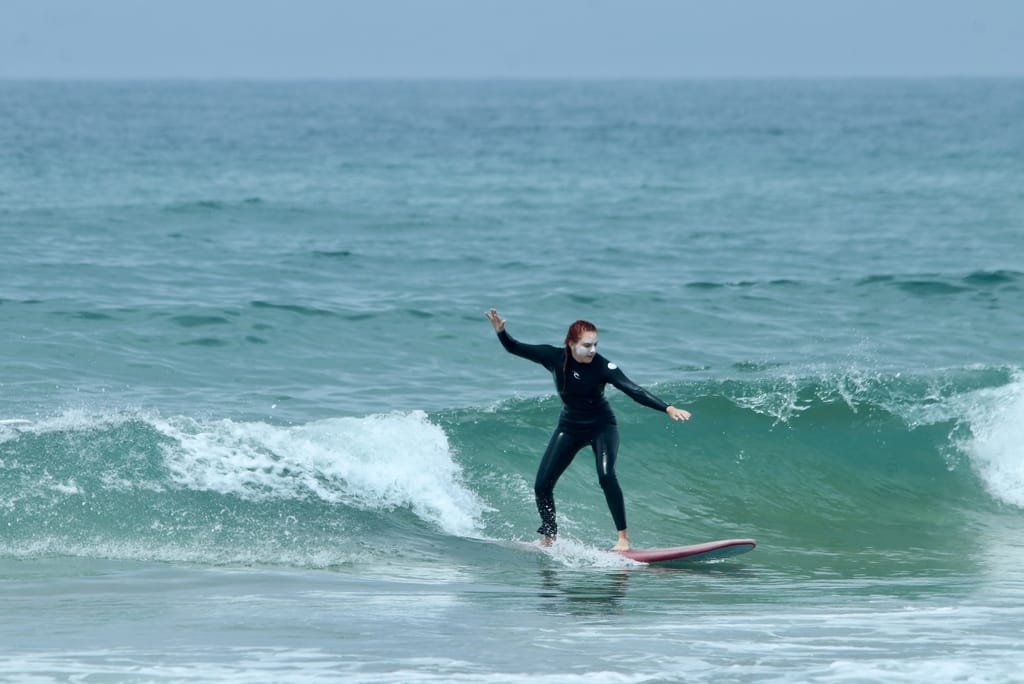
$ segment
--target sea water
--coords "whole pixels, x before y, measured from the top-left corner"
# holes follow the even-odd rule
[[[1018,80],[883,81],[178,83],[1,82],[0,102],[0,680],[16,682],[819,682],[1020,681],[1024,606],[1024,84]],[[608,388],[622,436],[618,465],[634,545],[650,547],[752,536],[757,550],[728,560],[668,570],[643,566],[605,552],[615,535],[589,452],[582,451],[556,487],[561,534],[554,548],[536,550],[532,477],[560,407],[544,369],[503,352],[482,312],[494,305],[523,342],[560,344],[569,323],[583,317],[599,325],[602,352],[637,382],[694,415],[678,424]]]

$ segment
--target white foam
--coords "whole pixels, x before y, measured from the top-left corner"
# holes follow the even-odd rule
[[[809,404],[801,402],[799,395],[799,381],[794,378],[779,378],[770,389],[761,389],[750,395],[732,396],[731,399],[736,406],[774,419],[776,424],[787,423],[794,417],[809,408]]]
[[[65,482],[54,481],[52,477],[48,475],[45,478],[47,486],[54,491],[67,495],[79,495],[83,493],[82,490],[73,478]]]
[[[1019,507],[1024,507],[1024,375],[1017,375],[1010,384],[997,388],[989,388],[975,392],[962,404],[965,417],[970,427],[970,435],[960,441],[959,447],[970,457],[973,466],[992,495],[1001,501]]]
[[[538,547],[552,558],[569,568],[615,568],[638,567],[643,565],[608,550],[595,547],[561,535],[550,547]]]
[[[365,510],[388,510],[403,506],[447,533],[465,536],[478,532],[484,505],[463,483],[461,467],[455,462],[445,432],[420,411],[355,418],[330,419],[296,427],[286,427],[224,420],[201,422],[186,418],[152,421],[157,428],[173,440],[165,449],[165,463],[176,483],[188,489],[227,493],[254,500],[315,497],[324,501],[342,503]]]
[[[119,415],[109,416],[100,416],[78,409],[70,409],[59,415],[40,419],[35,422],[23,419],[6,419],[0,420],[0,443],[17,437],[21,434],[42,434],[59,431],[81,429],[88,429],[107,424],[123,422],[125,418]]]

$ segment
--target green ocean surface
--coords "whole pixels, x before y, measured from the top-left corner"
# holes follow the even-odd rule
[[[0,681],[352,682],[1014,681],[1024,594],[1024,383],[1020,351],[1024,328],[1024,90],[1016,80],[897,81],[134,83],[0,82],[0,584],[7,626],[0,631]],[[723,561],[668,570],[635,564],[605,552],[615,535],[589,452],[582,452],[557,485],[560,541],[546,552],[524,547],[537,525],[532,477],[560,409],[551,379],[541,368],[503,352],[482,312],[493,305],[522,341],[558,344],[576,317],[599,325],[602,353],[655,394],[693,412],[693,420],[676,424],[609,388],[622,439],[617,466],[635,546],[667,546],[733,537],[757,538],[754,552]]]

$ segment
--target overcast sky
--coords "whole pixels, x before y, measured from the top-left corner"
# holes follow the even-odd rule
[[[627,78],[995,76],[1024,76],[1024,0],[458,0],[0,0],[0,78]]]

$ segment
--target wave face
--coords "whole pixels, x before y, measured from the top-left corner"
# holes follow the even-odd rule
[[[452,459],[446,435],[420,411],[407,414],[321,421],[295,427],[138,414],[90,415],[72,412],[37,424],[7,424],[0,447],[0,506],[5,524],[4,554],[25,557],[53,554],[220,563],[272,563],[319,566],[348,562],[424,535],[473,535],[484,503],[460,482],[460,466]]]
[[[296,426],[127,412],[98,415],[72,411],[39,422],[9,421],[0,426],[0,520],[3,555],[24,558],[53,555],[198,562],[204,564],[247,563],[323,567],[380,560],[468,553],[465,541],[531,539],[537,523],[531,491],[533,473],[559,409],[553,397],[512,399],[494,407],[452,410],[429,415],[418,411],[316,421]],[[676,423],[614,395],[622,439],[618,467],[635,543],[650,547],[737,536],[758,538],[763,554],[787,554],[820,568],[823,554],[840,565],[870,558],[895,572],[909,564],[970,558],[987,533],[1024,508],[1023,443],[1024,375],[1008,369],[977,369],[928,378],[843,376],[719,381],[657,387],[662,396],[689,396],[690,423]],[[556,488],[563,536],[589,546],[605,545],[614,533],[588,453],[582,451]]]

